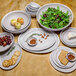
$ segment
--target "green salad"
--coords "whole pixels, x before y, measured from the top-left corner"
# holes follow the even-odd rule
[[[58,8],[49,8],[44,12],[42,12],[41,19],[40,18],[40,23],[44,26],[48,28],[57,29],[63,28],[65,26],[69,23],[69,18],[68,11],[65,13],[60,10],[59,6],[56,7]]]

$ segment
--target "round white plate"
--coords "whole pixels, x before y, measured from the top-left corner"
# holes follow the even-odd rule
[[[68,37],[68,33],[71,32],[76,32],[76,28],[68,28],[68,29],[61,32],[60,34],[60,38],[62,42],[66,45],[70,47],[76,47],[76,38],[74,39],[69,40]]]
[[[63,69],[57,66],[54,62],[51,56],[53,55],[50,55],[50,62],[53,67],[57,70],[64,73],[69,73],[75,70],[76,68],[76,64],[72,67],[68,69]],[[51,54],[52,54],[52,53],[51,52]]]
[[[51,3],[44,5],[40,8],[39,9],[37,12],[36,16],[37,20],[41,27],[43,27],[45,30],[50,31],[60,31],[68,27],[69,25],[70,27],[71,22],[72,24],[73,18],[73,13],[70,8],[65,5],[58,3]],[[48,28],[44,26],[40,23],[40,19],[41,19],[42,12],[46,11],[49,7],[56,8],[57,8],[58,5],[60,7],[60,11],[61,10],[64,12],[68,12],[66,11],[70,12],[67,14],[70,15],[69,21],[70,20],[68,24],[66,24],[68,25],[64,27],[60,29],[56,29]]]
[[[30,50],[29,49],[26,49],[26,47],[22,46],[21,41],[22,40],[22,35],[19,36],[18,38],[18,42],[19,44],[22,48],[27,51],[32,52],[32,53],[47,53],[52,51],[55,49],[59,46],[60,41],[58,35],[54,33],[55,36],[55,41],[57,42],[52,46],[49,49],[43,50],[41,51],[41,50],[38,51],[37,49],[36,51]],[[34,28],[34,29],[38,29],[38,28]],[[40,29],[40,28],[39,29]]]
[[[14,38],[13,34],[4,32],[5,33],[0,33],[0,37],[7,36],[5,35],[10,36],[11,41],[12,41],[10,45],[6,45],[5,47],[1,46],[0,47],[0,52],[3,52],[7,50],[12,46],[14,42]]]
[[[7,29],[8,30],[3,29],[6,31],[15,32],[13,33],[17,33],[20,32],[18,33],[25,32],[23,30],[25,29],[26,32],[26,27],[30,25],[31,21],[31,19],[30,15],[23,11],[13,11],[11,12],[10,12],[4,16],[2,20],[1,25]],[[10,20],[15,18],[16,20],[18,17],[22,17],[24,19],[24,23],[21,27],[21,28],[17,30],[16,28],[15,30],[15,27],[11,25],[10,21],[12,21]]]
[[[61,50],[65,49],[64,50],[66,51],[76,53],[74,51],[69,48],[61,46],[57,48],[58,49],[54,51],[52,55],[54,56],[51,56],[55,59],[53,60],[56,65],[61,68],[68,69],[66,68],[70,68],[75,65],[76,61],[74,62],[68,62],[68,64],[66,66],[61,63],[58,57],[59,57],[59,56],[61,52]]]
[[[18,44],[16,44],[18,43],[14,44],[11,48],[15,46],[15,47],[11,53],[7,56],[7,55],[10,50],[6,52],[1,55],[0,56],[0,61],[1,59],[0,66],[1,68],[5,70],[9,70],[12,69],[17,66],[20,61],[22,54],[22,50]],[[4,67],[2,64],[3,61],[6,60],[10,59],[14,53],[16,51],[18,51],[16,50],[20,51],[20,56],[19,56],[17,61],[16,64],[13,65],[8,67]]]

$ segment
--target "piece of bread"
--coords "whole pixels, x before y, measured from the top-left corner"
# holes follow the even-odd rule
[[[59,58],[60,62],[64,65],[67,65],[68,61],[66,58],[66,56],[68,52],[63,50],[62,50],[58,58]]]
[[[15,51],[14,54],[14,56],[18,56],[16,57],[20,56],[20,51]]]

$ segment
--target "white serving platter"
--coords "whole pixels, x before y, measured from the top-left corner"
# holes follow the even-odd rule
[[[57,48],[60,42],[58,37],[57,34],[53,33],[54,35],[54,39],[55,37],[54,41],[56,41],[52,46],[44,50],[32,50],[23,46],[22,47],[21,39],[23,42],[23,40],[22,37],[23,39],[22,33],[18,38],[18,42],[21,47],[25,50],[33,53],[47,53],[52,51]],[[31,31],[36,30],[44,30],[39,28],[34,28],[32,29],[31,29],[28,31],[33,30]],[[25,38],[25,37],[24,36],[24,38]],[[44,49],[44,48],[43,47],[43,49]]]
[[[5,70],[10,70],[17,66],[21,59],[22,54],[22,50],[18,44],[16,42],[8,51],[2,54],[0,54],[0,59],[1,63],[0,61],[0,67]],[[16,64],[13,65],[8,67],[4,67],[2,64],[3,61],[6,60],[10,59],[14,53],[16,51],[18,51],[16,50],[20,51],[20,56],[19,56],[17,61]],[[8,54],[9,52],[12,47],[14,47],[15,45],[15,47],[12,52],[10,52],[9,56]]]

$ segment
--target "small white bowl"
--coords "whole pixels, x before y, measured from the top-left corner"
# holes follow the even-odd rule
[[[32,2],[29,4],[30,8],[37,9],[41,6],[40,5],[34,2]]]
[[[76,60],[76,54],[72,52],[69,52],[66,57],[69,61],[74,61]],[[72,60],[71,60],[67,57],[70,55],[73,55],[75,58]]]
[[[27,13],[31,15],[31,17],[36,17],[36,13],[38,12],[32,12],[27,9],[27,8],[26,6],[25,10]]]
[[[28,45],[32,47],[36,46],[37,45],[37,39],[34,37],[30,37],[27,41]],[[30,44],[30,42],[33,38],[34,40],[35,38],[36,42],[35,44]]]

